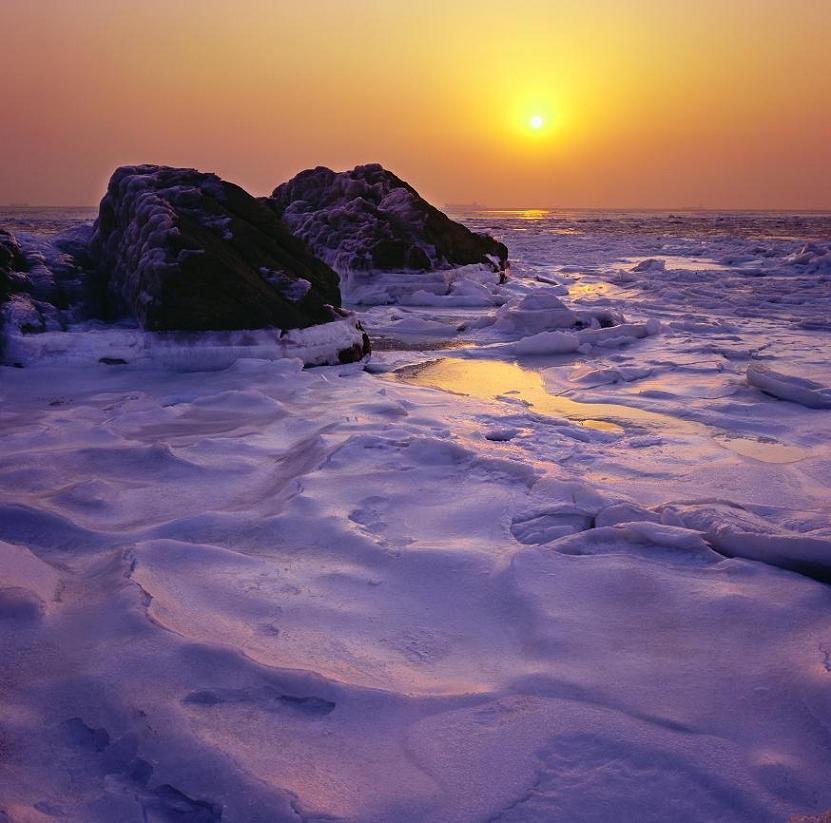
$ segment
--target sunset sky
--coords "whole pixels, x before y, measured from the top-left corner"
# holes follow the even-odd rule
[[[0,58],[4,103],[0,127],[0,203],[96,204],[113,167],[124,163],[153,162],[210,169],[260,195],[303,168],[323,164],[340,170],[364,162],[382,162],[438,203],[478,201],[493,206],[787,208],[831,208],[831,1],[822,0],[228,0],[2,0],[3,42]]]

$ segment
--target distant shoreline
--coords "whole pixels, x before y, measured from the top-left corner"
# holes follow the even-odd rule
[[[667,207],[634,207],[612,206],[577,207],[561,206],[500,206],[477,204],[445,204],[441,207],[446,211],[457,212],[507,213],[526,212],[588,212],[669,213],[687,214],[696,213],[739,214],[803,214],[810,215],[831,214],[831,207],[818,209],[798,208],[774,208],[770,209],[748,208],[726,208],[681,206]],[[0,210],[23,210],[28,211],[51,210],[97,210],[100,204],[86,205],[73,204],[69,205],[43,205],[23,203],[0,204]]]
[[[831,214],[831,207],[819,209],[787,208],[766,209],[750,208],[676,207],[620,207],[616,206],[600,207],[535,206],[518,206],[514,207],[496,206],[484,206],[466,209],[448,204],[443,207],[447,210],[456,212],[471,211],[491,213],[540,212],[585,212],[589,213],[596,212],[657,213],[684,214],[700,213],[719,214],[807,214],[815,215]]]

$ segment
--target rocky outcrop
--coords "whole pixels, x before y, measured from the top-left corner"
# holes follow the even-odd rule
[[[14,294],[24,294],[31,291],[31,283],[27,273],[29,267],[22,249],[15,235],[4,229],[0,229],[0,303],[4,303]]]
[[[6,230],[0,229],[0,289],[10,289],[10,276],[12,272],[21,272],[25,270],[25,262],[19,245],[14,235]],[[5,293],[0,290],[0,294]]]
[[[353,314],[342,310],[337,274],[284,226],[272,209],[234,184],[195,170],[144,165],[118,168],[113,175],[94,226],[85,225],[52,240],[34,238],[24,251],[8,233],[0,233],[0,315],[9,356],[24,361],[46,350],[74,356],[84,345],[68,336],[30,339],[32,334],[84,330],[83,321],[95,320],[95,338],[133,352],[179,345],[191,353],[201,344],[245,356],[300,356],[309,365],[359,361],[369,350],[369,341]],[[157,345],[125,331],[119,339],[117,329],[128,329],[131,322],[159,338]]]
[[[357,271],[425,271],[445,269],[472,264],[482,264],[495,271],[503,271],[507,264],[507,247],[488,235],[475,233],[450,218],[422,198],[414,188],[378,164],[370,164],[340,174],[322,166],[304,171],[276,188],[267,201],[291,231],[307,243],[314,252],[341,274]]]
[[[304,328],[336,318],[332,308],[341,302],[337,275],[285,229],[269,208],[237,186],[197,170],[145,165],[119,168],[113,175],[96,221],[90,247],[98,270],[106,281],[106,312],[113,318],[126,315],[135,318],[144,329],[155,331],[190,331],[252,329],[271,327],[283,329]]]
[[[0,229],[0,330],[11,328],[29,333],[45,330],[46,326],[45,313],[48,317],[50,308],[54,314],[54,307],[37,299],[35,293],[35,286],[29,274],[29,265],[16,237],[9,231]],[[2,349],[2,338],[0,338],[0,349]]]
[[[88,224],[82,224],[57,235],[48,237],[28,235],[22,244],[8,231],[0,230],[0,347],[9,335],[24,335],[50,331],[64,331],[71,325],[100,316],[102,302],[99,285],[91,272],[88,244],[91,228]]]

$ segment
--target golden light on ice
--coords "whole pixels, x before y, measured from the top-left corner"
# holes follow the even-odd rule
[[[533,115],[530,119],[529,123],[532,129],[540,129],[544,124],[544,120],[542,116],[538,115]]]

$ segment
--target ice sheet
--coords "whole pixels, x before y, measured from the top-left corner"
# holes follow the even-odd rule
[[[22,369],[0,369],[0,652],[2,656],[0,810],[10,821],[353,821],[357,823],[592,821],[781,821],[831,810],[830,412],[799,401],[829,385],[829,276],[821,269],[829,222],[809,215],[468,214],[472,228],[492,231],[512,249],[509,282],[487,285],[494,302],[363,306],[360,319],[385,340],[370,364],[303,369],[300,359],[270,359],[254,346],[205,372],[191,349],[189,371],[148,356],[120,366],[33,356]],[[720,269],[634,268],[634,261],[664,256],[722,261]],[[517,344],[536,335],[575,335],[579,347],[530,354]]]

